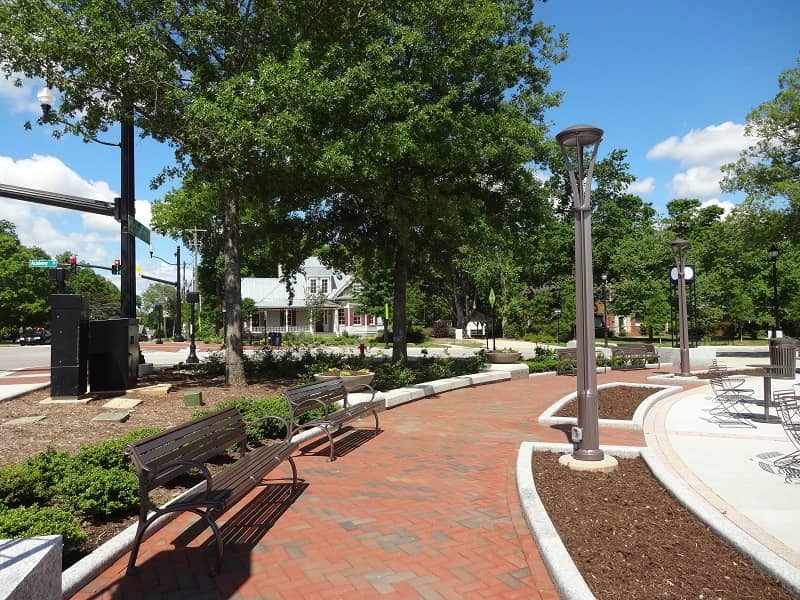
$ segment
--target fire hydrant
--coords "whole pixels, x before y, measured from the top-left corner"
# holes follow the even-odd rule
[[[359,347],[359,352],[361,356],[364,356],[365,354],[365,350],[366,348],[364,343],[360,343],[358,349]]]

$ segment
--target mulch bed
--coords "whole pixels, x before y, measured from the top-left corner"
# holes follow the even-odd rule
[[[615,386],[598,389],[598,413],[600,419],[627,420],[632,420],[633,415],[641,402],[663,388],[651,387],[627,386]],[[555,416],[564,417],[577,417],[577,400],[573,400],[560,409]]]
[[[558,464],[558,454],[536,452],[533,468],[537,491],[562,540],[590,589],[599,599],[708,599],[727,598],[763,600],[793,598],[775,579],[756,570],[741,555],[702,524],[660,486],[641,459],[620,459],[618,471],[607,474],[577,472]]]

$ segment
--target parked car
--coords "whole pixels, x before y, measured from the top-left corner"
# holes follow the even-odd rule
[[[49,344],[51,341],[51,332],[43,328],[39,327],[40,328],[26,328],[18,339],[17,341],[21,346],[28,345]]]

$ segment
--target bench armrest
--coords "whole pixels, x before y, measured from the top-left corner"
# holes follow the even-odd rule
[[[274,419],[280,421],[285,428],[286,432],[284,439],[285,441],[290,439],[290,429],[288,421],[282,417],[275,415],[267,415],[257,419],[253,421],[245,421],[245,425],[248,427],[256,426],[259,423],[268,419]],[[248,445],[248,449],[251,449]]]

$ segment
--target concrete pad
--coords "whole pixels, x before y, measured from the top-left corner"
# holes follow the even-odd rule
[[[45,600],[58,600],[62,597],[61,582],[61,565],[62,543],[59,535],[0,540],[0,600],[24,600],[28,599]]]
[[[87,404],[95,398],[91,396],[82,396],[77,398],[61,397],[55,397],[57,398],[49,397],[44,399],[39,402],[41,404]]]
[[[103,408],[116,409],[130,409],[134,408],[143,402],[142,400],[134,398],[118,397],[110,400],[104,404],[103,403]]]
[[[138,375],[142,376],[143,375],[148,375],[154,373],[154,367],[152,363],[138,364]]]
[[[4,426],[23,425],[38,423],[47,417],[44,415],[36,415],[38,416],[19,417],[21,418],[12,419],[1,424]]]
[[[125,421],[130,417],[130,413],[126,411],[115,411],[111,412],[101,413],[95,416],[91,421],[106,422],[117,422],[121,423]]]
[[[611,455],[604,453],[603,458],[597,461],[578,460],[571,454],[565,454],[559,457],[559,464],[565,466],[574,471],[590,472],[607,473],[616,471],[618,467],[618,461]]]
[[[148,386],[138,387],[129,391],[130,393],[134,393],[138,395],[155,396],[159,396],[168,394],[172,388],[172,384],[157,384]]]

